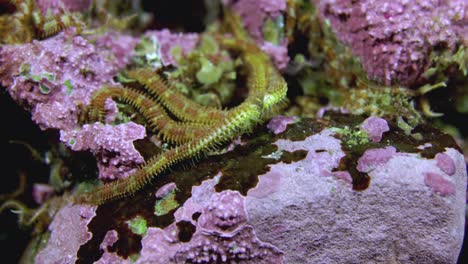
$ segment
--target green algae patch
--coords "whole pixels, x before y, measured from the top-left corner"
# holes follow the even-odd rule
[[[341,135],[343,144],[347,145],[347,147],[354,147],[359,145],[363,145],[369,143],[369,138],[366,132],[358,128],[352,128],[348,126],[345,126],[341,128],[337,127],[333,127],[329,130],[331,130],[336,133]]]
[[[171,190],[167,195],[160,199],[157,199],[154,208],[154,214],[157,216],[161,216],[166,214],[170,212],[170,211],[179,207],[179,203],[177,202],[175,198],[176,198],[175,190]]]
[[[128,227],[133,233],[138,235],[142,235],[146,234],[147,228],[147,222],[144,218],[140,216],[136,216],[136,217],[128,221],[127,220]]]

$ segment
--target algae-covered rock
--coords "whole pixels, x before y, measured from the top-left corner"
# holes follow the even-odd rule
[[[111,263],[115,261],[143,263],[227,263],[352,263],[373,261],[387,263],[456,263],[463,237],[467,175],[463,156],[451,137],[427,125],[415,128],[422,136],[421,141],[408,136],[395,124],[384,119],[375,120],[344,114],[332,114],[320,119],[296,118],[295,122],[287,122],[284,132],[275,128],[278,124],[283,128],[282,117],[275,118],[270,124],[262,126],[249,136],[244,136],[234,149],[220,154],[214,154],[200,161],[197,166],[179,166],[162,176],[151,186],[130,197],[99,206],[86,228],[93,236],[79,248],[75,247],[78,263]],[[154,213],[156,203],[166,185],[172,187],[170,193],[179,205],[163,215]],[[129,223],[135,219],[146,222],[147,232],[133,232]],[[373,140],[377,136],[368,128],[371,121],[378,121],[378,134],[381,140]],[[61,230],[72,230],[73,221],[61,223]],[[349,142],[355,140],[354,133],[372,139]],[[46,250],[56,246],[51,238]],[[79,239],[68,235],[69,240]]]

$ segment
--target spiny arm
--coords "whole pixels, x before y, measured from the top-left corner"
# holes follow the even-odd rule
[[[150,69],[143,68],[127,71],[127,76],[143,84],[149,93],[158,99],[164,107],[165,107],[178,118],[183,121],[195,122],[205,124],[214,124],[226,118],[226,115],[224,111],[219,109],[206,107],[195,102],[189,99],[184,95],[169,85]]]
[[[160,154],[149,160],[147,164],[132,175],[125,179],[118,180],[102,186],[90,193],[82,195],[77,198],[77,202],[86,202],[94,204],[100,204],[129,195],[140,189],[145,185],[152,181],[153,178],[159,175],[173,165],[179,162],[199,155],[205,151],[240,135],[245,131],[250,130],[258,121],[261,115],[259,106],[251,100],[247,100],[239,106],[231,110],[226,120],[221,123],[218,127],[210,131],[210,133],[201,138],[189,142],[178,147],[173,148]]]
[[[105,105],[106,100],[109,98],[129,104],[137,110],[148,122],[152,130],[159,132],[159,136],[165,141],[178,144],[187,142],[188,141],[205,136],[211,128],[212,126],[193,123],[183,123],[177,122],[171,119],[158,103],[139,92],[132,89],[112,86],[108,86],[99,90],[94,94],[90,104],[88,107],[87,115],[88,121],[103,121],[106,110]]]

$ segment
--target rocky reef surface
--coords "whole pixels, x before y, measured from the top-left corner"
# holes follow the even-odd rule
[[[389,124],[389,131],[377,132],[383,138],[375,143],[360,126],[369,120],[342,114],[332,114],[321,119],[299,119],[281,132],[263,127],[255,131],[255,135],[242,138],[243,144],[224,154],[200,161],[199,165],[174,170],[158,183],[147,190],[125,200],[104,205],[97,208],[86,205],[65,205],[58,212],[49,226],[50,236],[45,247],[39,251],[35,259],[36,263],[91,263],[193,263],[327,263],[367,261],[409,263],[455,263],[463,240],[465,192],[467,177],[463,156],[453,140],[448,135],[428,126],[419,128],[425,140],[411,140],[394,124]],[[355,146],[358,134],[366,143]]]
[[[1,148],[7,155],[4,176],[9,179],[1,189],[0,210],[2,217],[1,246],[15,243],[18,253],[11,262],[32,263],[447,263],[457,263],[465,258],[462,248],[466,224],[468,131],[463,126],[467,119],[468,85],[468,4],[464,1],[383,1],[273,0],[171,1],[118,1],[19,0],[0,2],[0,65],[1,109],[7,119],[1,135]],[[147,116],[193,128],[193,135],[204,135],[200,128],[211,131],[225,129],[218,121],[186,121],[200,109],[229,113],[250,96],[248,89],[267,83],[263,103],[274,97],[268,92],[281,82],[273,76],[286,80],[288,91],[279,106],[264,110],[257,125],[228,140],[221,140],[192,159],[178,160],[143,187],[102,203],[87,202],[76,198],[108,184],[130,181],[157,155],[164,155],[186,143],[177,141],[184,131],[177,130],[171,135],[161,133]],[[103,100],[95,121],[91,102],[107,91],[121,91]],[[148,88],[153,80],[170,90],[162,96]],[[179,7],[188,4],[198,16],[184,16]],[[132,70],[146,69],[154,75],[132,77]],[[178,116],[171,105],[190,110],[187,116]],[[170,114],[157,117],[157,106]],[[128,99],[131,93],[142,95],[137,99]],[[17,224],[23,229],[7,228]],[[236,42],[223,41],[235,37]]]

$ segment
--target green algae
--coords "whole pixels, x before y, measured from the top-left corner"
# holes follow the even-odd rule
[[[146,234],[147,229],[147,227],[148,229],[146,220],[142,217],[140,216],[136,216],[136,217],[132,219],[127,221],[128,227],[133,233],[138,235],[142,235]]]
[[[179,207],[180,206],[178,202],[176,200],[176,193],[174,189],[167,194],[163,197],[159,199],[157,199],[154,208],[154,214],[157,216],[161,216],[167,214],[171,211]]]

